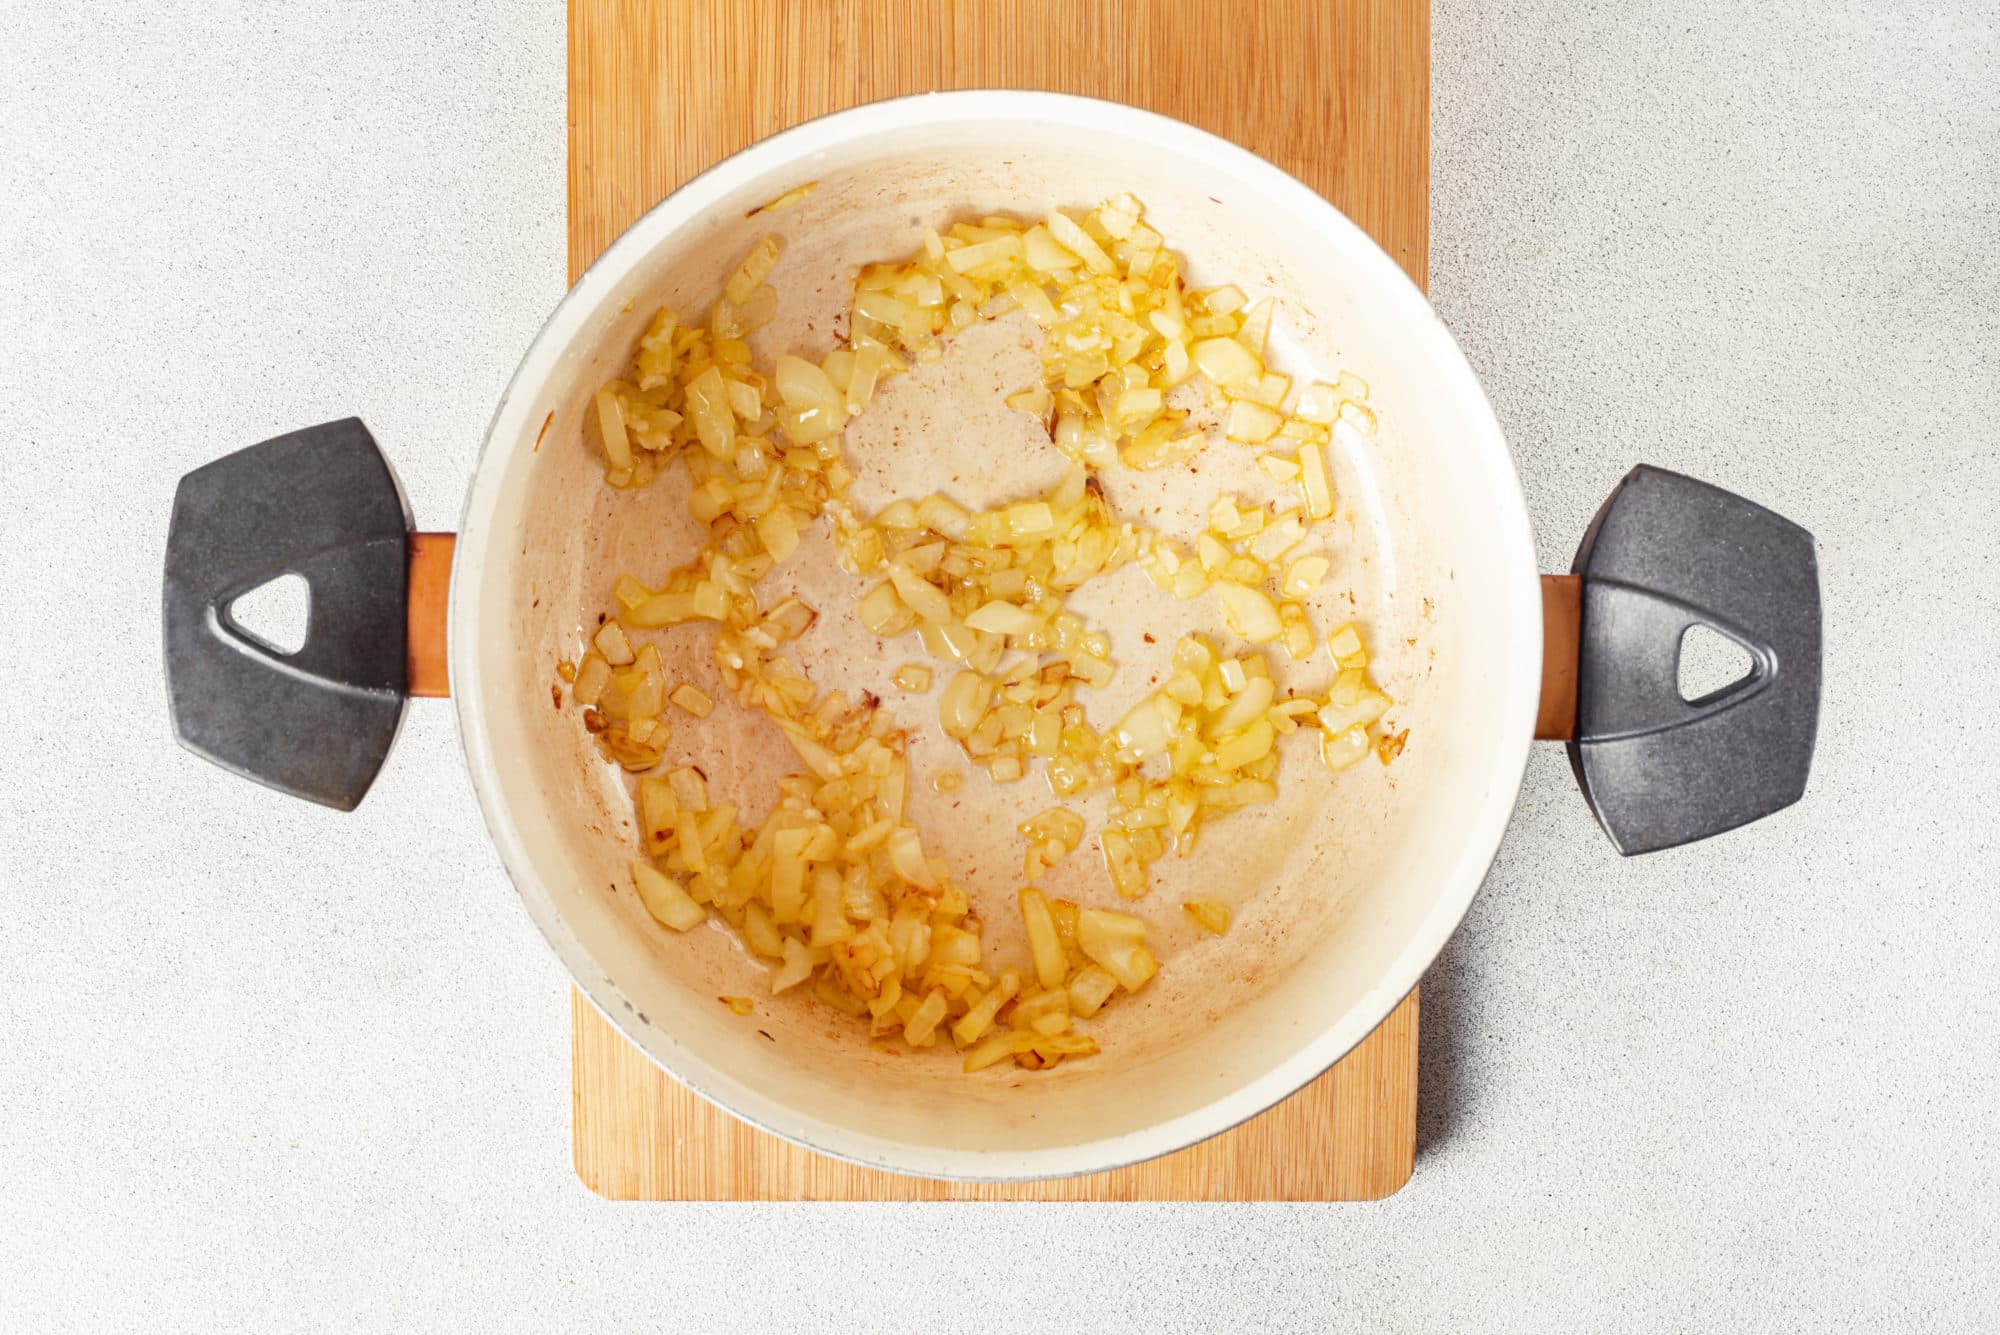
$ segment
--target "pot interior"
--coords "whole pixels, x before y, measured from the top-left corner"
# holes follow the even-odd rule
[[[1164,1150],[1252,1114],[1314,1074],[1379,1022],[1427,965],[1474,892],[1520,779],[1541,634],[1519,487],[1482,396],[1432,313],[1381,253],[1287,179],[1219,142],[1135,113],[1082,127],[1085,104],[1050,98],[1050,114],[879,117],[829,134],[824,120],[724,165],[648,216],[584,279],[529,357],[496,423],[466,526],[454,613],[455,676],[483,794],[514,878],[588,993],[662,1065],[742,1114],[812,1145],[906,1170],[999,1176],[1083,1170]],[[1212,820],[1192,856],[1153,863],[1151,895],[1134,906],[1117,899],[1095,848],[1106,798],[1071,799],[1092,835],[1038,882],[1049,894],[1144,915],[1163,967],[1151,986],[1079,1024],[1105,1051],[1040,1074],[1005,1066],[968,1078],[949,1043],[915,1053],[805,995],[769,996],[766,972],[718,921],[679,936],[653,924],[629,886],[637,835],[628,776],[599,759],[572,704],[554,704],[557,662],[579,660],[620,572],[657,586],[703,542],[679,467],[636,494],[605,487],[590,400],[599,383],[627,372],[633,342],[660,304],[700,321],[743,252],[767,232],[783,237],[777,319],[751,339],[761,365],[780,351],[820,358],[841,330],[856,266],[912,252],[924,228],[988,214],[1081,210],[1120,190],[1136,193],[1200,287],[1225,282],[1277,300],[1272,362],[1300,383],[1350,369],[1370,382],[1379,433],[1336,432],[1337,517],[1310,539],[1335,565],[1309,609],[1318,636],[1356,620],[1409,743],[1395,763],[1327,772],[1311,728],[1285,739],[1279,802]],[[853,607],[870,582],[840,572],[824,521],[759,594],[800,593],[821,615],[795,655],[820,688],[875,692],[911,731],[912,811],[929,851],[946,856],[985,925],[989,960],[1026,963],[1015,897],[1023,882],[1017,822],[1055,803],[1040,775],[995,786],[938,729],[936,699],[951,671],[937,663],[929,696],[901,694],[888,678],[904,662],[929,662],[913,634],[885,644],[861,627]],[[1001,402],[1039,377],[1036,330],[1019,315],[966,331],[942,361],[891,379],[845,437],[857,510],[936,490],[978,507],[1051,487],[1067,466],[1038,422]],[[684,626],[654,634],[673,680],[692,682],[719,702],[706,721],[674,712],[668,763],[700,765],[716,798],[759,820],[796,762],[776,727],[730,701],[710,661],[710,632]],[[1177,604],[1134,566],[1084,588],[1070,605],[1111,636],[1119,677],[1087,703],[1094,725],[1106,727],[1158,680],[1177,634],[1203,628],[1228,644],[1212,595]],[[1114,508],[1191,542],[1217,495],[1286,496],[1220,434],[1191,467],[1102,476]],[[1179,907],[1196,896],[1230,902],[1237,920],[1225,937],[1204,937]],[[1292,666],[1271,646],[1278,683],[1324,691],[1330,660]],[[751,209],[811,180],[818,186],[784,213],[747,217]],[[949,768],[965,783],[945,796],[929,780]],[[749,1018],[718,1002],[723,994],[755,998]]]

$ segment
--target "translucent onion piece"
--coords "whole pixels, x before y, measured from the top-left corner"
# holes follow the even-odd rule
[[[1202,929],[1212,934],[1220,935],[1228,931],[1233,916],[1227,905],[1213,899],[1203,899],[1184,902],[1182,908]]]
[[[680,883],[645,862],[635,862],[629,865],[636,892],[652,918],[674,931],[683,933],[706,920],[707,910],[690,898]]]

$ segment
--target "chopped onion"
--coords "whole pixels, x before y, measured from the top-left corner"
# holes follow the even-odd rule
[[[805,945],[796,938],[788,936],[782,942],[782,963],[772,971],[770,980],[772,994],[779,994],[807,980],[811,975],[814,963]]]
[[[892,561],[888,567],[888,574],[898,596],[920,618],[936,622],[948,622],[952,615],[950,604],[945,595],[915,572],[904,561]]]
[[[1313,382],[1301,390],[1295,409],[1296,416],[1309,422],[1325,425],[1329,425],[1338,420],[1341,399],[1338,391],[1334,386],[1321,382]]]
[[[797,550],[800,540],[796,519],[789,508],[781,505],[774,508],[756,521],[756,532],[765,549],[775,561],[783,562]]]
[[[1043,988],[1053,989],[1061,986],[1068,972],[1068,964],[1046,897],[1037,889],[1028,886],[1020,894],[1020,905],[1038,981]]]
[[[965,1057],[962,1067],[966,1073],[973,1073],[1033,1050],[1043,1036],[1030,1032],[1004,1031],[992,1035],[972,1048]]]
[[[936,889],[938,883],[923,855],[920,837],[915,829],[904,825],[891,835],[888,845],[892,864],[899,875],[912,884],[924,889]]]
[[[608,460],[614,468],[630,469],[634,462],[628,438],[622,410],[616,395],[607,387],[598,390],[595,399],[601,436]]]
[[[1270,599],[1260,591],[1245,585],[1225,582],[1216,585],[1225,623],[1233,633],[1256,644],[1276,639],[1282,634],[1283,627],[1276,608]]]
[[[1389,697],[1369,687],[1363,690],[1352,703],[1344,705],[1330,703],[1318,711],[1317,717],[1320,725],[1329,735],[1344,731],[1350,727],[1370,725],[1381,717],[1393,704]]]
[[[1322,448],[1315,443],[1304,443],[1299,450],[1301,474],[1299,479],[1306,515],[1313,520],[1328,518],[1333,512],[1333,499],[1331,485]]]
[[[915,624],[916,615],[900,600],[892,583],[884,583],[876,586],[860,600],[857,610],[860,620],[874,634],[885,637],[900,634]]]
[[[683,933],[706,920],[707,911],[690,897],[679,883],[650,865],[642,862],[629,864],[636,892],[651,916],[672,930]]]
[[[1065,607],[1071,592],[1132,562],[1180,600],[1216,586],[1224,621],[1237,636],[1306,658],[1314,635],[1303,603],[1332,568],[1326,556],[1289,556],[1334,506],[1325,453],[1334,424],[1372,432],[1366,385],[1349,375],[1303,387],[1290,416],[1291,379],[1263,364],[1276,306],[1229,285],[1189,294],[1176,257],[1130,195],[1118,195],[1080,219],[1058,213],[1032,226],[999,216],[928,230],[909,260],[867,265],[856,278],[847,340],[815,363],[790,355],[758,370],[746,337],[775,317],[778,238],[760,239],[731,276],[705,321],[687,325],[660,309],[639,341],[629,379],[606,382],[595,402],[611,485],[645,486],[676,458],[688,475],[688,512],[710,532],[701,556],[654,589],[627,575],[613,587],[617,619],[602,619],[567,680],[602,753],[631,771],[655,770],[670,736],[665,707],[707,718],[718,702],[690,684],[669,685],[659,648],[634,634],[708,621],[723,689],[777,725],[800,762],[762,823],[739,830],[733,803],[712,807],[703,776],[689,765],[638,780],[639,894],[653,917],[677,931],[719,915],[772,970],[774,992],[809,983],[812,997],[921,1049],[948,1031],[972,1070],[1007,1060],[1036,1071],[1098,1050],[1071,1026],[1157,971],[1140,920],[1021,890],[1034,977],[988,972],[970,900],[908,821],[907,735],[875,696],[822,692],[783,649],[812,629],[817,613],[795,597],[760,608],[757,583],[800,549],[806,528],[830,516],[842,568],[873,579],[855,611],[872,635],[918,634],[929,655],[958,664],[939,701],[943,729],[998,783],[1020,779],[1037,759],[1058,796],[1107,789],[1111,808],[1099,837],[1111,886],[1128,899],[1146,894],[1153,860],[1193,849],[1207,821],[1277,796],[1278,740],[1316,718],[1329,765],[1374,750],[1387,764],[1408,733],[1369,734],[1390,703],[1369,681],[1366,651],[1351,625],[1328,637],[1335,674],[1324,695],[1279,694],[1263,651],[1224,658],[1197,636],[1175,645],[1172,670],[1106,734],[1092,728],[1075,693],[1114,680],[1114,645]],[[1042,326],[1045,381],[1007,399],[1048,426],[1055,445],[1077,465],[1054,489],[974,514],[943,495],[894,500],[870,520],[849,509],[840,434],[889,376],[940,356],[942,339],[980,319],[1019,309]],[[1260,453],[1259,470],[1304,496],[1299,510],[1223,496],[1191,548],[1116,515],[1087,469],[1176,467],[1194,460],[1211,416],[1168,405],[1168,390],[1202,373],[1226,435],[1254,446],[1283,437],[1298,454]],[[1021,822],[1024,879],[1032,881],[1081,845],[1084,818],[1058,805]],[[1184,906],[1209,931],[1227,928],[1227,907],[1202,899]],[[891,675],[903,691],[929,691],[933,669],[906,663]],[[931,787],[956,793],[959,773],[940,770]]]
[[[1280,591],[1290,598],[1302,598],[1308,596],[1323,580],[1330,569],[1331,562],[1325,557],[1316,555],[1298,558],[1288,567],[1280,584]]]
[[[671,702],[686,712],[699,718],[706,718],[712,713],[714,706],[713,699],[692,685],[682,684],[675,687],[668,697]]]
[[[1006,635],[1023,636],[1031,634],[1041,629],[1042,621],[1024,609],[1009,602],[994,600],[984,604],[965,618],[965,625],[974,630]]]
[[[1079,911],[1077,929],[1078,949],[1107,972],[1128,992],[1135,992],[1144,986],[1157,971],[1157,962],[1144,945],[1144,922],[1127,914],[1085,908]]]
[[[1142,898],[1150,888],[1145,862],[1139,857],[1130,835],[1120,829],[1106,829],[1099,837],[1106,864],[1114,887],[1121,896],[1127,899]]]
[[[1230,926],[1232,915],[1227,905],[1213,899],[1204,899],[1184,902],[1182,908],[1202,929],[1212,934],[1220,935],[1226,932]]]
[[[1216,731],[1225,733],[1240,730],[1262,716],[1271,703],[1275,690],[1274,684],[1268,676],[1252,677],[1245,676],[1236,693],[1214,717],[1213,726]]]
[[[1001,974],[1000,980],[974,1004],[965,1013],[953,1027],[953,1038],[962,1046],[973,1044],[990,1029],[1000,1008],[1012,1000],[1019,990],[1019,977],[1010,971]]]
[[[715,365],[711,365],[686,386],[686,400],[689,415],[702,446],[712,455],[718,458],[728,457],[733,451],[735,436],[735,419],[726,383]]]
[[[774,235],[762,238],[749,252],[725,285],[724,295],[727,301],[740,305],[748,301],[757,287],[763,283],[777,263],[782,247],[780,239]]]
[[[1133,707],[1114,728],[1111,734],[1122,752],[1128,753],[1136,761],[1164,751],[1173,737],[1173,721],[1163,713],[1162,697],[1149,697]]]
[[[1367,755],[1369,750],[1369,739],[1365,728],[1361,726],[1352,726],[1336,734],[1323,735],[1321,752],[1323,761],[1328,768],[1337,771],[1346,769]]]
[[[1108,273],[1114,270],[1115,265],[1110,256],[1080,227],[1059,211],[1053,211],[1044,222],[1053,241],[1082,260],[1085,265],[1095,273]]]
[[[1212,381],[1226,389],[1239,388],[1255,381],[1262,375],[1263,366],[1251,352],[1232,337],[1203,339],[1193,345],[1192,354],[1196,366]]]
[[[1238,399],[1231,404],[1226,423],[1226,437],[1232,441],[1255,444],[1264,442],[1276,435],[1283,421],[1282,415],[1271,408],[1247,399]]]
[[[1066,988],[1071,1014],[1087,1018],[1094,1016],[1110,998],[1120,981],[1100,965],[1092,964],[1079,970],[1070,977]]]
[[[625,632],[616,620],[606,622],[593,640],[593,644],[606,663],[614,667],[622,667],[634,662],[635,656]],[[594,699],[585,703],[596,703]]]

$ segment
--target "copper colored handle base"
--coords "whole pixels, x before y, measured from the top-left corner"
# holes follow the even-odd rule
[[[449,697],[446,626],[449,582],[456,535],[448,533],[414,533],[410,534],[408,576],[406,693],[411,697],[444,698]]]
[[[1534,736],[1540,740],[1570,741],[1574,738],[1577,712],[1577,693],[1582,577],[1545,575],[1541,577],[1544,621],[1544,646],[1541,694]]]

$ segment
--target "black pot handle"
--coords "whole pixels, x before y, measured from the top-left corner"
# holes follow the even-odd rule
[[[181,745],[225,768],[283,792],[345,811],[357,806],[379,771],[399,728],[405,705],[410,522],[406,504],[391,469],[362,421],[350,418],[282,435],[186,473],[176,491],[166,555],[163,606],[166,674],[173,725]],[[311,590],[306,637],[295,653],[283,653],[243,630],[229,612],[238,597],[286,573],[302,576]]]
[[[1626,856],[1668,848],[1727,831],[1781,809],[1800,799],[1808,780],[1819,714],[1822,621],[1815,543],[1810,532],[1773,512],[1699,480],[1641,465],[1620,482],[1587,529],[1572,569],[1581,579],[1574,735],[1567,749],[1582,792],[1613,844]],[[1683,635],[1698,624],[1726,636],[1748,651],[1752,666],[1743,679],[1692,702],[1681,698],[1678,674]]]

